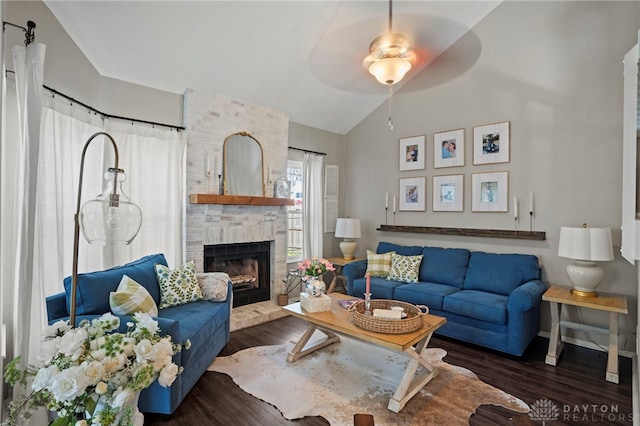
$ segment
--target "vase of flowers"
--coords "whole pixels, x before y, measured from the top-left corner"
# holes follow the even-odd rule
[[[33,366],[23,369],[19,368],[20,356],[11,361],[5,369],[5,381],[11,385],[19,383],[26,387],[28,379],[32,379],[31,392],[22,399],[10,402],[8,419],[3,425],[15,425],[19,418],[29,418],[33,409],[40,406],[56,412],[57,417],[50,426],[76,426],[99,425],[103,426],[130,425],[143,425],[143,416],[137,409],[137,401],[140,391],[148,387],[157,379],[160,385],[166,387],[171,385],[181,370],[172,360],[172,356],[183,347],[171,342],[171,336],[160,336],[158,323],[145,313],[136,313],[128,324],[126,333],[112,332],[120,327],[120,318],[108,313],[96,319],[81,321],[77,328],[71,328],[68,321],[59,321],[47,328],[41,354],[37,358],[44,364],[38,368]],[[185,347],[191,346],[187,340]]]
[[[335,269],[331,262],[323,258],[314,257],[310,259],[306,259],[298,263],[297,269],[303,272],[304,276],[301,279],[306,282],[305,286],[306,292],[311,296],[318,297],[324,294],[326,286],[321,276],[328,271],[335,271]]]

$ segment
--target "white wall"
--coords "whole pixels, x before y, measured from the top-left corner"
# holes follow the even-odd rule
[[[387,106],[383,105],[346,135],[346,155],[350,170],[346,191],[347,209],[363,221],[363,234],[357,254],[363,255],[366,248],[374,248],[380,240],[421,245],[460,247],[495,252],[531,253],[539,256],[544,268],[544,278],[549,284],[570,285],[564,270],[570,260],[557,257],[559,226],[578,226],[611,227],[616,260],[605,264],[606,276],[599,289],[629,296],[630,313],[621,320],[621,349],[633,351],[637,294],[634,268],[619,257],[621,212],[622,116],[622,57],[636,42],[640,13],[640,2],[504,2],[424,71],[399,91],[393,98],[394,132],[387,129]],[[398,178],[427,176],[427,212],[398,212],[396,224],[491,229],[513,229],[514,223],[511,199],[519,196],[521,216],[528,215],[528,191],[534,191],[536,199],[535,231],[546,231],[545,242],[382,232],[375,229],[384,222],[384,192],[398,193]],[[465,167],[434,170],[431,151],[427,149],[427,169],[413,172],[398,172],[398,138],[424,134],[431,145],[434,133],[464,127],[466,134]],[[511,155],[509,163],[472,166],[472,134],[474,126],[510,120],[511,130]],[[471,213],[471,173],[509,171],[509,213]],[[445,174],[464,174],[464,213],[432,212],[431,177]],[[571,310],[569,315],[606,326],[607,314]],[[549,309],[545,302],[541,329],[549,331]],[[520,222],[520,229],[528,229],[529,223],[527,216]],[[607,344],[603,336],[594,335],[599,343]],[[586,340],[583,334],[576,332],[575,338]]]

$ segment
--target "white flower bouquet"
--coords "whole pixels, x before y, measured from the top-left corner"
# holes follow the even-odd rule
[[[181,370],[172,360],[172,356],[183,347],[171,342],[171,336],[159,336],[158,322],[145,313],[135,313],[132,322],[127,323],[128,329],[126,333],[112,332],[120,327],[120,318],[109,313],[91,321],[84,320],[75,328],[71,328],[68,321],[59,321],[47,328],[41,353],[38,358],[43,364],[41,368],[30,367],[23,370],[19,368],[20,356],[8,364],[5,370],[5,381],[12,385],[19,383],[26,387],[28,379],[32,378],[31,391],[25,398],[10,402],[8,419],[2,425],[15,425],[19,417],[28,418],[36,407],[45,407],[49,410],[57,412],[57,418],[50,426],[75,426],[96,425],[107,426],[141,424],[141,420],[133,417],[142,415],[132,405],[140,391],[150,386],[156,378],[161,386],[166,387],[171,385]],[[186,349],[190,346],[187,340]]]

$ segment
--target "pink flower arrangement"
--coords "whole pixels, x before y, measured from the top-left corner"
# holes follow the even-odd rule
[[[336,271],[332,263],[325,259],[314,256],[310,259],[306,259],[298,263],[297,268],[299,271],[303,271],[305,275],[302,280],[306,280],[310,277],[318,277],[322,275],[328,271]]]

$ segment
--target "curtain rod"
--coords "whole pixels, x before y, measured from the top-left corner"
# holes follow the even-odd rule
[[[147,124],[153,126],[159,126],[174,129],[179,132],[185,130],[185,127],[149,121],[145,120],[114,115],[105,113],[100,111],[95,108],[88,105],[54,89],[48,86],[43,84],[43,88],[51,92],[52,94],[60,96],[87,109],[103,118],[124,120],[125,121],[141,123]],[[15,73],[14,71],[10,70],[6,70],[7,73]]]
[[[288,149],[300,151],[307,153],[325,156],[327,155],[326,153],[315,151],[293,147],[289,146]]]
[[[3,34],[6,29],[7,25],[17,28],[22,29],[25,34],[25,45],[27,46],[35,41],[35,34],[34,30],[36,26],[35,22],[29,20],[27,23],[27,27],[23,27],[19,25],[6,21],[3,21]]]

